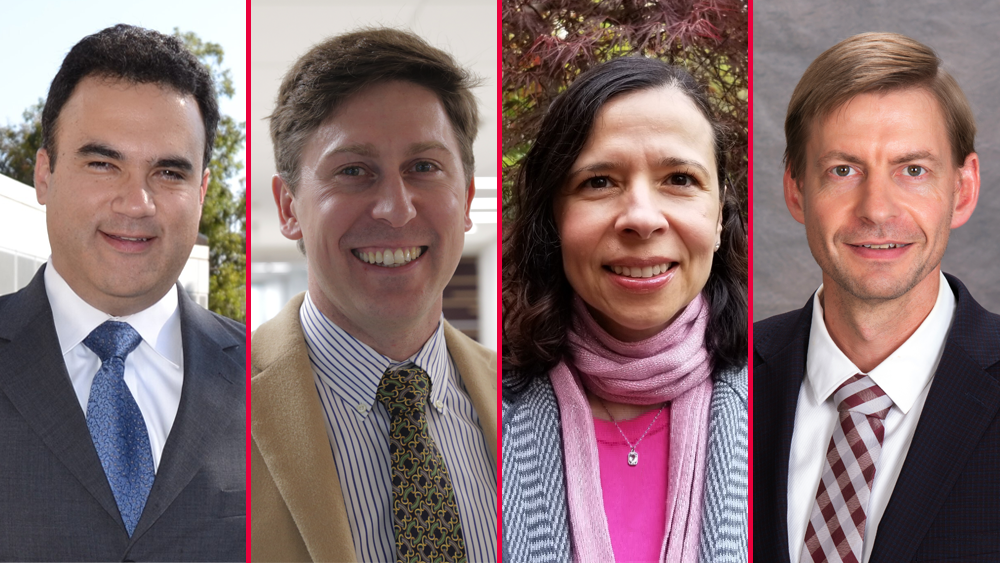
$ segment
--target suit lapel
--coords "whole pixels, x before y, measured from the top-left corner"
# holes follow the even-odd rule
[[[231,413],[244,411],[243,386],[233,379],[235,374],[245,373],[245,369],[240,364],[240,342],[222,329],[214,317],[192,301],[182,289],[178,288],[184,365],[184,377],[180,402],[175,420],[165,445],[160,465],[141,518],[131,539],[133,544],[159,518],[204,464],[206,454],[212,451],[219,437],[228,435],[226,428],[242,421],[232,417]]]
[[[786,314],[778,319],[759,324],[764,330],[759,331],[755,324],[754,347],[754,418],[755,518],[764,529],[754,538],[764,545],[771,560],[789,562],[788,515],[788,477],[791,440],[799,391],[805,376],[806,358],[813,309],[811,299],[803,309]]]
[[[0,390],[4,393],[34,431],[53,453],[94,497],[110,516],[124,527],[117,505],[88,429],[84,412],[81,408],[66,370],[43,281],[44,265],[35,276],[30,284],[16,295],[8,298],[7,305],[0,313]]]
[[[904,463],[878,529],[870,561],[912,561],[924,537],[987,428],[1000,410],[1000,383],[984,369],[1000,361],[996,326],[988,323],[989,318],[957,280],[948,278],[958,295],[955,318]],[[902,536],[919,541],[891,541]]]
[[[487,445],[496,466],[497,460],[497,405],[498,397],[496,385],[496,356],[484,354],[471,340],[445,321],[444,330],[445,338],[448,349],[457,366],[460,376],[472,401],[480,423]]]
[[[356,558],[345,504],[334,460],[298,314],[304,293],[289,302],[278,316],[258,329],[251,347],[254,373],[251,383],[252,405],[251,433],[313,560],[354,562]]]

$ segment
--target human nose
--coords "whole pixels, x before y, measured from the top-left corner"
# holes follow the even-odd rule
[[[877,225],[885,223],[898,215],[899,209],[895,199],[896,195],[895,185],[890,178],[882,174],[874,174],[861,186],[860,197],[856,210],[856,215],[861,219]]]
[[[149,186],[143,178],[130,177],[125,180],[113,202],[112,208],[114,212],[135,218],[150,216],[155,214],[155,203]]]
[[[386,176],[378,188],[376,201],[372,212],[373,218],[385,221],[394,228],[402,227],[417,215],[412,200],[412,195],[409,188],[401,176],[397,174]]]
[[[621,234],[636,236],[641,239],[648,239],[656,233],[666,231],[669,227],[666,215],[657,203],[657,193],[646,181],[633,183],[629,188],[622,199],[623,206],[615,226],[617,231]]]

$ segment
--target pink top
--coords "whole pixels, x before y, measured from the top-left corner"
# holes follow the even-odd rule
[[[669,461],[669,431],[670,409],[668,404],[635,450],[639,457],[637,466],[629,466],[627,462],[630,447],[612,422],[594,418],[600,467],[601,486],[611,542],[616,562],[659,562],[665,533],[668,465]],[[657,415],[658,409],[644,414],[635,419],[617,422],[619,427],[634,445]]]

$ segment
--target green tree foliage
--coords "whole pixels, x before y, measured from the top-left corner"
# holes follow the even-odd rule
[[[245,142],[245,121],[238,122],[230,116],[224,114],[220,120],[210,166],[211,173],[200,225],[200,232],[208,238],[210,251],[210,280],[209,309],[239,321],[245,322],[246,248],[246,198],[243,157]],[[41,116],[45,99],[40,99],[38,103],[23,111],[21,123],[0,126],[0,173],[32,186],[35,155],[41,144]],[[224,52],[219,44],[204,41],[192,32],[182,33],[177,29],[173,32],[212,73],[219,97],[233,98],[235,91],[230,70],[223,68]],[[229,184],[238,177],[239,190],[231,190]]]
[[[504,0],[502,6],[503,107],[502,114],[504,217],[515,211],[507,205],[514,170],[528,149],[549,103],[580,74],[595,65],[614,57],[632,54],[657,57],[685,68],[707,87],[719,119],[731,130],[728,174],[740,198],[744,221],[746,217],[748,146],[748,5],[746,0]]]

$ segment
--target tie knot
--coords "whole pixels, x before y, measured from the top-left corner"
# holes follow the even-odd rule
[[[377,391],[377,398],[387,409],[391,415],[405,411],[422,410],[429,397],[431,384],[429,376],[422,368],[414,367],[400,369],[393,371],[388,369],[384,374]]]
[[[842,384],[834,393],[834,400],[837,405],[838,411],[857,413],[884,419],[893,402],[885,393],[868,375],[856,374]]]
[[[99,357],[102,362],[106,362],[114,356],[123,360],[141,343],[142,338],[129,324],[115,321],[107,321],[94,329],[82,342]]]

